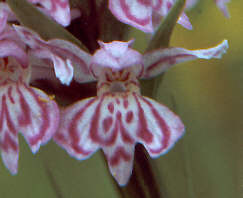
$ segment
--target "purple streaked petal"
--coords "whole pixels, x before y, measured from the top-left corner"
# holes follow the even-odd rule
[[[17,133],[13,133],[13,132],[11,129],[11,124],[9,124],[8,115],[6,111],[6,97],[5,100],[3,98],[1,106],[4,109],[1,109],[0,128],[0,132],[1,136],[0,143],[1,153],[2,159],[5,165],[9,170],[11,173],[12,174],[17,174],[18,169],[18,165],[19,149],[18,138]]]
[[[88,66],[91,59],[91,55],[83,51],[75,45],[67,41],[56,39],[51,40],[47,41],[42,40],[37,34],[30,30],[26,28],[19,26],[14,26],[17,32],[21,38],[32,50],[34,55],[40,58],[47,58],[52,61],[55,68],[56,76],[60,79],[63,84],[69,84],[73,77],[73,75],[78,82],[85,82],[94,80],[93,76],[90,74]],[[39,51],[42,54],[35,53]]]
[[[179,117],[172,112],[165,106],[156,102],[150,98],[134,95],[138,108],[138,115],[140,120],[139,124],[140,129],[137,134],[138,141],[144,145],[151,157],[157,157],[162,154],[165,154],[168,150],[172,148],[177,140],[183,136],[184,130],[184,126],[182,122]]]
[[[40,146],[50,140],[53,135],[56,131],[58,126],[59,118],[59,112],[57,104],[47,95],[43,92],[38,89],[29,87],[23,83],[11,83],[1,88],[1,92],[2,108],[1,117],[0,132],[7,131],[10,135],[13,134],[17,135],[18,132],[21,132],[24,136],[30,147],[33,153],[37,152]],[[5,129],[8,125],[9,129]]]
[[[59,23],[64,26],[68,26],[69,25],[71,20],[69,3],[68,0],[30,0],[28,1],[34,4],[39,4],[43,7],[40,8],[43,12],[52,17]]]
[[[22,118],[18,120],[20,126],[19,131],[23,134],[31,149],[33,153],[38,152],[40,145],[46,144],[52,137],[56,131],[58,127],[59,121],[59,110],[57,105],[53,99],[52,99],[46,94],[42,91],[36,88],[27,87],[22,85],[18,89],[19,95],[19,99],[22,109],[19,115],[25,113],[26,118]]]
[[[125,23],[133,26],[145,32],[149,33],[153,32],[152,19],[152,2],[146,0],[144,1],[134,0],[130,1],[122,0],[109,0],[109,8],[113,14],[115,16],[121,21]]]
[[[67,108],[61,112],[60,125],[58,132],[54,135],[54,139],[56,143],[62,147],[72,156],[78,159],[85,159],[91,155],[99,148],[98,144],[93,141],[91,137],[90,130],[92,126],[90,121],[96,109],[97,104],[99,102],[97,98],[90,98],[81,101]]]
[[[227,40],[223,40],[222,42],[215,47],[210,48],[206,49],[194,50],[189,50],[182,48],[169,48],[156,50],[152,52],[145,53],[144,57],[144,61],[145,69],[144,71],[143,78],[148,78],[153,77],[160,74],[176,64],[179,63],[192,60],[199,58],[203,59],[220,58],[226,51],[228,47],[228,44]]]

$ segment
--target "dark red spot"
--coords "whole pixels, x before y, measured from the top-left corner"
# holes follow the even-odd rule
[[[120,101],[117,97],[116,99],[116,102],[119,106],[120,102]]]
[[[111,133],[111,134],[108,138],[104,138],[103,134],[101,135],[99,135],[99,124],[101,116],[101,111],[102,103],[104,99],[105,95],[103,97],[98,100],[100,100],[98,106],[97,104],[96,110],[91,119],[91,125],[89,133],[92,140],[93,141],[99,143],[99,144],[108,146],[114,144],[115,141],[117,137],[118,131],[118,127],[115,123],[115,126]]]
[[[138,2],[146,6],[151,6],[151,2],[153,1],[150,0],[138,0]]]
[[[109,112],[112,114],[114,111],[114,105],[111,101],[111,103],[109,103],[107,109],[108,107]]]
[[[119,165],[120,161],[123,160],[126,162],[130,161],[131,159],[131,155],[125,151],[123,147],[118,147],[113,155],[110,159],[109,161],[111,166],[115,166]]]
[[[126,121],[127,123],[131,123],[132,121],[134,116],[132,111],[128,111],[130,112],[127,112],[126,117]]]
[[[105,118],[103,121],[103,128],[105,133],[107,133],[110,129],[112,125],[113,121],[112,117],[107,117],[109,118]]]
[[[129,104],[128,100],[126,99],[123,100],[123,105],[125,109],[127,109]]]

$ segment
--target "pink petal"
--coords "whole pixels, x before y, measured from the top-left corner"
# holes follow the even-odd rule
[[[113,146],[105,147],[103,148],[106,158],[108,162],[109,169],[112,175],[116,180],[120,186],[122,186],[126,185],[132,173],[133,166],[134,152],[134,144],[125,144],[122,142],[116,141],[116,142]]]
[[[68,84],[67,85],[71,82],[73,75],[73,67],[71,61],[68,59],[65,60],[58,56],[54,54],[50,51],[46,50],[34,50],[33,49],[32,54],[41,59],[48,59],[52,60],[54,66],[54,70],[57,78],[64,84]]]
[[[91,62],[92,67],[94,66],[98,67],[102,67],[111,68],[115,71],[125,68],[133,66],[137,64],[142,64],[142,55],[138,52],[134,50],[129,47],[131,45],[132,41],[125,42],[117,41],[112,41],[114,42],[107,43],[99,42],[101,46],[101,49],[97,50],[93,56]]]
[[[138,141],[144,145],[151,157],[157,157],[162,154],[165,154],[168,150],[172,148],[177,140],[183,136],[184,130],[184,126],[182,122],[179,117],[172,112],[165,106],[154,101],[154,100],[144,97],[134,95],[138,108],[139,125],[139,129],[137,134],[138,138]]]
[[[24,136],[30,147],[33,153],[37,152],[40,146],[50,140],[53,135],[56,131],[58,126],[59,118],[59,112],[57,104],[51,99],[43,92],[38,89],[29,87],[25,84],[21,83],[17,84],[13,83],[7,85],[1,89],[1,95],[2,106],[1,117],[2,121],[0,127],[0,134],[7,130],[7,133],[17,135],[18,132],[21,132]],[[3,122],[7,122],[6,124]]]
[[[196,59],[199,58],[203,59],[220,58],[225,52],[226,54],[226,50],[228,47],[228,43],[226,39],[219,44],[215,47],[206,49],[194,50],[189,50],[182,48],[169,48],[156,50],[152,52],[149,52],[144,55],[144,59],[145,71],[143,75],[143,78],[148,78],[153,77],[160,74],[165,71],[172,66],[178,63]]]
[[[109,0],[109,8],[113,14],[115,16],[121,21],[125,23],[133,26],[143,31],[148,33],[153,32],[152,19],[152,3],[148,0],[142,0],[144,1],[136,0],[131,1],[121,0]]]
[[[6,57],[11,56],[15,57],[17,61],[21,64],[23,68],[27,68],[28,66],[28,57],[26,53],[22,47],[17,44],[18,43],[12,40],[0,40],[0,58],[2,58]]]
[[[8,107],[8,100],[6,95],[2,95],[2,91],[1,94],[1,102],[0,123],[0,143],[2,159],[5,165],[13,175],[17,173],[18,163],[18,155],[19,151],[18,142],[17,130],[13,123],[12,123],[10,115],[10,110]],[[10,98],[11,100],[11,95]]]
[[[226,5],[224,5],[230,2],[230,0],[215,0],[216,3],[219,9],[224,13],[225,17],[228,17],[229,19],[230,16]]]
[[[47,41],[42,40],[37,34],[30,30],[26,28],[19,26],[14,26],[17,32],[23,41],[32,48],[32,54],[40,58],[49,59],[52,61],[55,69],[56,75],[61,81],[61,82],[65,84],[69,84],[72,79],[74,74],[75,79],[79,82],[85,82],[94,80],[93,76],[90,74],[88,66],[91,58],[91,55],[83,51],[73,44],[67,41],[56,39],[51,40]]]
[[[94,142],[91,138],[90,129],[92,126],[90,122],[96,109],[97,104],[99,102],[97,98],[90,98],[81,101],[67,108],[61,113],[60,126],[58,131],[54,137],[55,142],[61,146],[72,156],[78,159],[85,159],[91,155],[99,148],[98,144]]]
[[[29,0],[29,2],[36,4],[40,4],[43,12],[44,12],[52,17],[59,23],[64,26],[68,26],[69,25],[71,20],[69,3],[68,0]]]

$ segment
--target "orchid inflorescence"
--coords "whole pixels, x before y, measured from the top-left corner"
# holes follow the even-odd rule
[[[160,75],[175,64],[199,58],[203,59],[220,58],[228,47],[227,39],[216,46],[208,49],[192,50],[176,47],[160,48],[147,51],[143,54],[131,48],[133,41],[116,41],[106,42],[98,41],[99,49],[93,54],[89,53],[73,43],[59,38],[47,40],[42,39],[34,30],[24,27],[6,3],[2,2],[0,6],[0,69],[0,143],[3,162],[13,175],[17,173],[19,151],[18,142],[18,132],[22,133],[33,152],[37,152],[41,146],[52,139],[72,156],[80,160],[86,159],[99,149],[102,148],[106,157],[110,171],[113,176],[120,185],[125,185],[128,181],[132,171],[135,147],[136,143],[142,143],[151,157],[157,157],[167,152],[184,133],[184,126],[180,118],[166,107],[150,98],[141,95],[139,79],[149,79]],[[175,0],[155,0],[151,1],[127,0],[109,0],[109,9],[118,20],[148,33],[156,33],[161,17],[165,18],[174,4]],[[80,83],[84,83],[97,81],[97,96],[81,100],[61,109],[54,98],[37,88],[30,86],[36,78],[54,80],[59,79],[59,83],[69,86],[72,80]],[[73,12],[67,0],[27,0],[42,12],[63,26],[68,26],[71,22]],[[187,16],[183,13],[179,18],[178,23],[189,29],[193,28]],[[225,5],[227,1],[217,0],[217,5],[228,15]],[[186,6],[190,7],[196,1],[188,1]]]

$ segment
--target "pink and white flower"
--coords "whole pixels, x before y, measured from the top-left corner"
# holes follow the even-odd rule
[[[29,54],[31,57],[35,57],[44,60],[46,67],[54,66],[55,73],[57,78],[64,84],[68,85],[71,81],[74,75],[77,79],[80,78],[79,81],[90,81],[94,80],[90,75],[86,75],[89,73],[88,68],[89,61],[91,56],[87,53],[83,51],[75,45],[69,42],[64,40],[56,39],[45,41],[39,37],[36,33],[24,27],[20,26],[14,26],[15,29],[22,41],[30,47]]]
[[[57,104],[46,94],[37,88],[31,87],[29,85],[31,70],[26,52],[25,45],[19,38],[15,30],[12,26],[7,25],[8,12],[1,12],[0,24],[0,146],[2,158],[5,165],[13,175],[17,173],[19,152],[18,139],[18,133],[22,133],[30,147],[33,153],[37,152],[40,146],[50,140],[57,129],[59,121],[59,110]]]
[[[63,26],[67,26],[70,24],[71,20],[71,13],[69,4],[69,0],[28,0],[29,2],[33,4],[46,15],[49,16],[55,20],[55,21]],[[9,20],[17,20],[14,14],[6,3],[2,2],[0,2],[0,16],[3,11],[8,13]],[[76,15],[81,13],[77,12],[76,11]]]
[[[53,139],[68,152],[72,156],[81,160],[89,157],[100,148],[102,148],[108,161],[109,168],[111,173],[120,185],[124,185],[127,183],[132,171],[135,143],[142,143],[151,157],[157,157],[167,152],[184,133],[184,126],[180,118],[166,107],[147,97],[141,96],[138,78],[150,78],[163,72],[172,66],[177,63],[200,58],[206,59],[215,58],[220,58],[228,47],[227,40],[215,47],[202,50],[188,50],[181,48],[170,48],[152,51],[143,55],[136,51],[130,48],[131,42],[114,41],[110,43],[99,42],[101,47],[92,57],[89,66],[90,75],[98,80],[97,89],[97,96],[82,100],[64,109],[61,113],[61,120],[59,129]]]
[[[159,18],[164,17],[167,15],[170,9],[173,5],[175,2],[175,0],[109,0],[109,8],[113,14],[119,20],[143,31],[149,33],[153,32],[154,26],[158,25],[158,16],[160,16]],[[179,18],[178,23],[188,29],[192,29],[191,23],[190,22],[188,18],[185,14],[186,13],[182,13],[181,17]]]
[[[50,16],[54,19],[60,24],[64,26],[68,26],[69,25],[71,21],[71,17],[69,4],[69,0],[27,0],[30,2],[36,5],[42,11],[49,16]]]

